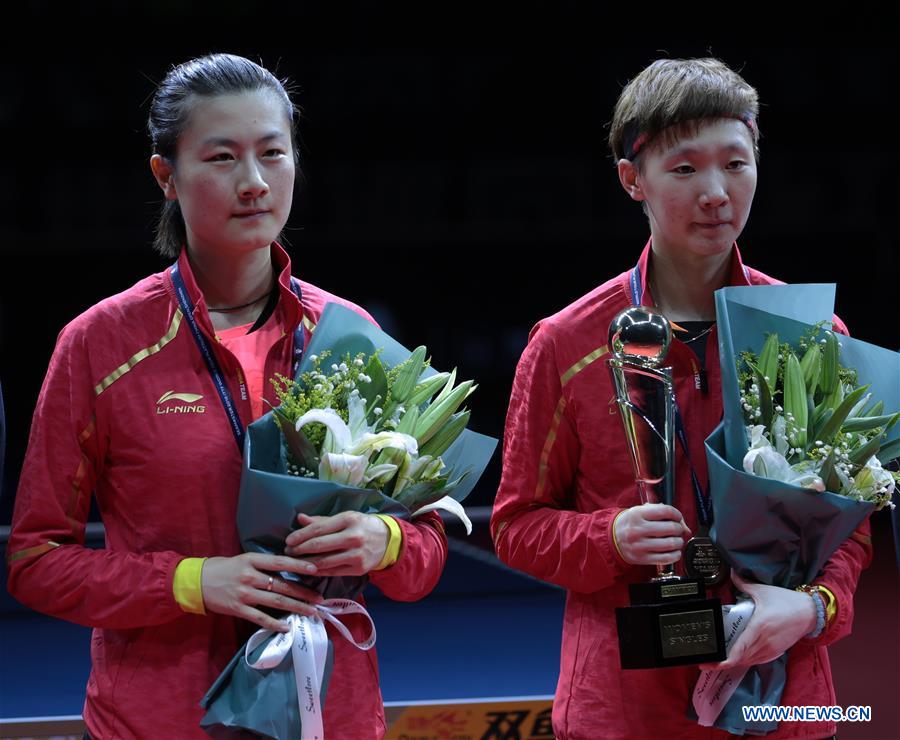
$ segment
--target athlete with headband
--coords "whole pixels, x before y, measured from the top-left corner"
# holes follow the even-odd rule
[[[175,265],[96,305],[67,325],[60,334],[38,402],[17,496],[8,553],[10,593],[31,608],[94,628],[84,717],[90,737],[202,737],[200,699],[256,625],[279,631],[288,629],[265,610],[312,614],[318,594],[277,577],[281,570],[322,576],[366,574],[389,598],[420,599],[436,585],[446,559],[446,541],[439,517],[431,512],[412,523],[351,512],[329,517],[300,517],[304,534],[299,557],[241,553],[235,522],[241,466],[241,441],[246,425],[277,401],[268,378],[291,374],[326,303],[338,301],[372,320],[361,308],[291,276],[290,258],[276,241],[290,213],[298,158],[295,127],[297,111],[282,83],[267,70],[241,57],[216,54],[173,67],[154,95],[148,124],[153,146],[151,170],[165,198],[155,247]],[[377,738],[386,733],[375,655],[334,639],[335,662],[324,711],[325,734],[333,738]],[[93,490],[106,528],[106,549],[86,549],[83,538]]]
[[[748,218],[756,187],[759,133],[757,92],[738,75],[716,59],[656,60],[625,87],[616,106],[609,139],[622,187],[649,217],[650,237],[635,266],[535,326],[517,369],[506,426],[502,477],[490,525],[498,554],[507,564],[568,589],[563,631],[560,675],[553,708],[553,730],[558,738],[727,738],[726,732],[700,726],[686,715],[699,672],[697,666],[647,670],[620,671],[615,608],[629,605],[628,583],[650,580],[656,565],[680,561],[685,539],[706,533],[710,524],[705,490],[707,474],[703,442],[722,417],[722,402],[713,292],[726,285],[772,284],[777,281],[743,264],[736,242]],[[769,662],[791,647],[783,705],[832,705],[835,698],[825,646],[850,633],[857,576],[872,558],[867,520],[836,552],[817,581],[820,590],[810,594],[734,580],[757,603],[753,618],[721,667]],[[605,343],[610,322],[624,307],[639,305],[655,306],[687,331],[676,333],[665,363],[673,368],[676,396],[685,428],[676,463],[675,506],[652,504],[635,506],[636,486],[607,368]],[[834,723],[783,722],[770,738],[833,736]],[[733,585],[727,581],[711,591],[725,603],[734,603]]]

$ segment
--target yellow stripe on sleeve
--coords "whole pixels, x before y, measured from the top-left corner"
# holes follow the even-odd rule
[[[173,581],[173,593],[176,601],[185,612],[197,614],[206,614],[203,600],[201,574],[206,558],[189,557],[180,561],[175,570]]]
[[[392,516],[380,514],[375,514],[375,516],[382,520],[388,528],[389,532],[389,540],[383,559],[373,570],[382,570],[391,566],[398,560],[403,540],[403,534],[397,522]]]

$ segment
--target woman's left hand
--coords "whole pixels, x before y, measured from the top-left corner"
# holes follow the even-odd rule
[[[316,576],[342,576],[365,575],[379,565],[384,557],[389,540],[388,526],[378,517],[357,512],[343,512],[333,516],[309,516],[300,513],[297,518],[300,528],[286,537],[285,554],[300,557],[316,565]]]
[[[745,630],[731,647],[727,659],[721,663],[703,664],[700,669],[723,670],[739,666],[759,665],[774,660],[801,639],[815,629],[817,620],[816,606],[809,594],[784,588],[746,582],[732,571],[732,581],[738,590],[751,597],[754,603],[754,610]]]

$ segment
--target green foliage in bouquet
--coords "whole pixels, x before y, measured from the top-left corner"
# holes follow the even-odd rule
[[[430,365],[424,345],[419,347],[403,362],[391,368],[384,367],[378,352],[347,355],[328,365],[330,351],[311,357],[312,369],[301,374],[297,382],[280,375],[273,381],[280,403],[272,415],[284,434],[289,471],[297,476],[335,481],[358,487],[376,489],[408,506],[439,493],[449,493],[460,481],[447,479],[441,457],[466,428],[471,413],[460,406],[476,387],[471,380],[456,385],[456,372],[425,374]]]
[[[881,465],[900,455],[900,439],[883,445],[887,433],[900,418],[900,412],[884,414],[884,403],[872,399],[868,386],[858,386],[856,371],[840,365],[840,342],[834,332],[824,329],[828,321],[814,326],[800,339],[796,348],[780,342],[777,334],[770,334],[758,356],[748,351],[742,352],[737,363],[743,413],[750,439],[751,448],[744,460],[744,470],[766,477],[778,478],[821,491],[825,490],[876,504],[878,508],[889,505],[893,489],[900,476],[884,469]]]

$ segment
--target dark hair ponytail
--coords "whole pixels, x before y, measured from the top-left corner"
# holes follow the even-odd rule
[[[283,102],[290,129],[295,161],[300,158],[297,143],[297,122],[300,111],[290,98],[288,82],[279,80],[265,68],[245,58],[229,54],[212,54],[189,61],[174,67],[159,85],[150,105],[148,128],[154,154],[159,154],[174,165],[177,142],[189,120],[194,97],[204,97],[260,91],[271,91]],[[178,201],[165,200],[162,206],[153,247],[165,257],[177,258],[186,238],[185,225]]]

